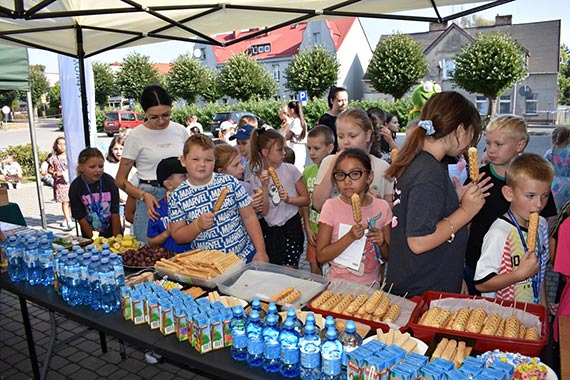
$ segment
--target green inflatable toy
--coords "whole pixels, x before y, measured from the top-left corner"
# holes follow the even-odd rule
[[[414,107],[409,113],[412,120],[420,116],[421,109],[426,102],[433,94],[441,92],[441,86],[433,81],[421,82],[413,92],[411,96],[411,100]]]

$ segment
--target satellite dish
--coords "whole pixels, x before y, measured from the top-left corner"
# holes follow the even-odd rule
[[[193,56],[196,58],[201,58],[202,53],[200,49],[196,48],[193,52]]]
[[[519,90],[519,95],[527,98],[532,96],[532,89],[527,85],[523,85],[525,86],[521,86]]]

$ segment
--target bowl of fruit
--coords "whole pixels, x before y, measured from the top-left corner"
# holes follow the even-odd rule
[[[121,253],[124,267],[131,269],[139,269],[154,266],[155,262],[163,258],[168,259],[172,258],[175,254],[175,253],[164,248],[152,248],[146,245],[138,249],[129,249]]]

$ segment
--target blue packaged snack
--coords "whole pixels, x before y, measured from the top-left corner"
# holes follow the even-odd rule
[[[387,346],[386,344],[374,339],[374,340],[371,341],[360,347],[362,347],[370,351],[373,355],[385,349]]]
[[[444,379],[449,380],[470,380],[470,378],[460,371],[456,369],[453,370],[449,371],[448,371],[445,376]]]
[[[446,370],[438,366],[436,366],[430,363],[420,369],[420,375],[422,380],[443,380],[445,375]]]
[[[403,364],[399,364],[401,365],[394,366],[390,371],[390,379],[393,380],[412,380],[415,378],[414,374],[414,370],[408,366],[407,366]]]
[[[464,365],[468,364],[482,368],[485,366],[485,362],[483,358],[477,357],[469,356],[464,359],[463,364]]]
[[[483,370],[479,376],[485,376],[492,379],[499,380],[508,380],[511,378],[508,378],[506,373],[500,370],[495,369],[491,368],[485,368]]]
[[[446,360],[441,358],[437,358],[432,361],[432,364],[440,367],[446,370],[450,370],[454,369],[454,363],[448,360]]]
[[[396,363],[398,363],[406,358],[407,354],[407,351],[398,346],[394,345],[392,345],[385,349],[385,351],[389,351],[393,353],[395,356]]]
[[[508,379],[511,379],[514,373],[514,366],[506,362],[500,361],[501,360],[496,360],[492,363],[490,368],[496,369],[502,371],[506,373]]]
[[[429,361],[429,358],[426,356],[413,352],[409,354],[408,354],[406,358],[406,360],[414,359],[422,363],[422,365],[426,365]]]
[[[462,372],[468,377],[471,378],[475,378],[480,375],[480,374],[483,370],[483,368],[473,364],[464,362],[464,364],[458,369]]]

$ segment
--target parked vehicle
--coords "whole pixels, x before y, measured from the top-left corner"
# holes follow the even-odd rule
[[[254,117],[258,120],[259,126],[261,120],[258,116],[250,112],[246,111],[227,111],[225,112],[220,112],[216,113],[214,117],[210,123],[210,130],[214,138],[218,137],[220,126],[221,123],[229,119],[233,120],[236,125],[241,117],[245,115],[250,115]]]
[[[110,137],[119,132],[120,128],[133,128],[143,123],[144,121],[144,115],[138,112],[134,111],[118,110],[106,112],[104,123],[104,132]]]

